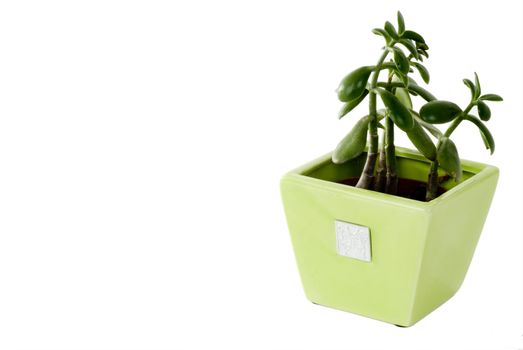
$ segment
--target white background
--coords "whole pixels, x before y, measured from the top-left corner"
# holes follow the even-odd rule
[[[21,1],[0,4],[0,349],[214,349],[480,349],[512,350],[523,348],[522,305],[522,119],[523,10],[521,1],[324,1],[174,1]],[[475,127],[464,124],[455,135],[462,157],[500,166],[501,174],[498,190],[466,280],[457,296],[413,327],[406,329],[308,303],[302,292],[279,195],[279,178],[283,173],[332,149],[357,118],[353,116],[337,121],[338,102],[334,93],[340,78],[356,67],[376,63],[383,41],[369,31],[388,20],[395,21],[396,10],[402,10],[408,27],[422,33],[430,46],[431,91],[440,98],[467,104],[469,92],[460,80],[478,71],[485,92],[500,93],[506,102],[491,105],[494,114],[488,125],[497,139],[496,153],[490,158]],[[405,138],[399,138],[398,145],[409,145]]]

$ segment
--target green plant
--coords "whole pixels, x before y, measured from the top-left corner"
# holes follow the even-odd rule
[[[467,79],[462,80],[469,88],[471,92],[471,98],[467,107],[463,110],[453,102],[438,100],[431,101],[422,106],[419,113],[419,117],[426,122],[433,124],[452,122],[445,132],[441,133],[437,128],[431,126],[432,133],[438,139],[437,148],[437,157],[431,163],[426,196],[427,201],[434,199],[436,197],[438,184],[438,167],[442,168],[453,178],[458,182],[462,179],[462,170],[458,152],[454,142],[449,138],[453,132],[464,119],[471,122],[477,126],[485,145],[486,149],[493,153],[495,149],[495,143],[492,135],[488,129],[482,121],[488,121],[491,116],[491,111],[485,101],[502,101],[501,96],[494,94],[487,94],[481,95],[481,87],[478,76],[475,72],[475,83]],[[474,107],[476,107],[479,117],[469,114]]]
[[[398,28],[387,21],[383,28],[374,28],[373,33],[384,38],[386,42],[381,55],[376,65],[359,67],[343,78],[337,90],[338,99],[345,103],[339,113],[340,119],[349,113],[367,97],[369,98],[369,112],[359,120],[350,132],[338,145],[332,155],[332,161],[337,164],[342,164],[362,154],[367,146],[366,163],[355,187],[397,194],[398,177],[397,179],[394,139],[395,126],[404,132],[421,154],[427,158],[431,165],[428,177],[426,200],[430,200],[436,197],[439,181],[437,168],[441,168],[456,181],[460,181],[462,172],[457,148],[450,138],[452,133],[463,120],[470,121],[478,127],[487,148],[494,152],[494,139],[482,121],[487,121],[490,117],[490,110],[484,101],[502,101],[501,97],[494,94],[481,95],[481,87],[476,73],[474,83],[466,78],[464,81],[471,91],[471,101],[463,111],[456,103],[436,99],[431,93],[417,83],[410,75],[416,69],[424,82],[428,84],[430,80],[429,72],[421,62],[428,57],[429,48],[422,36],[414,31],[406,30],[403,16],[399,11],[397,15]],[[410,96],[419,96],[426,102],[419,111],[415,110]],[[443,133],[433,125],[452,122],[448,129]],[[377,109],[377,99],[378,94],[383,103],[384,109]],[[379,81],[381,72],[387,72],[387,81]],[[477,107],[479,118],[470,114],[473,107]],[[383,129],[381,145],[378,139],[378,128]],[[436,144],[429,135],[430,133],[436,140]],[[392,59],[386,61],[390,54]]]

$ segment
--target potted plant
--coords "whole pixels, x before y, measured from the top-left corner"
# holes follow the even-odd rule
[[[491,113],[486,101],[502,101],[501,97],[494,94],[482,94],[479,79],[475,74],[475,82],[464,80],[471,92],[471,102],[463,109],[453,102],[439,100],[411,77],[415,69],[425,83],[429,83],[429,72],[422,62],[429,57],[427,44],[421,35],[405,28],[403,16],[398,12],[397,28],[389,22],[372,32],[385,38],[385,46],[376,64],[358,68],[343,78],[337,91],[338,98],[344,103],[338,117],[344,117],[368,97],[369,113],[359,119],[333,152],[323,156],[284,175],[281,181],[281,192],[292,242],[305,294],[314,303],[351,312],[402,326],[409,326],[417,322],[451,297],[460,287],[473,255],[495,190],[499,170],[493,166],[460,159],[456,145],[451,138],[453,131],[463,122],[470,122],[476,125],[487,149],[493,152],[495,147],[493,137],[483,122],[489,120]],[[418,151],[394,147],[394,132],[405,132]],[[424,103],[419,109],[413,108],[412,97],[420,98]],[[443,132],[438,126],[450,123]],[[378,109],[378,100],[384,105]]]

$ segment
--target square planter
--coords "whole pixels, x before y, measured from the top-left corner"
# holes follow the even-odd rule
[[[493,166],[462,160],[463,181],[457,185],[451,180],[442,185],[448,191],[430,202],[423,202],[348,186],[336,182],[347,178],[359,176],[365,160],[365,154],[343,165],[332,164],[329,153],[283,176],[281,180],[281,192],[294,251],[303,286],[308,299],[314,303],[358,314],[402,326],[413,325],[446,301],[458,290],[468,269],[495,191],[499,170]],[[426,181],[429,165],[417,152],[397,147],[397,166],[399,177]]]

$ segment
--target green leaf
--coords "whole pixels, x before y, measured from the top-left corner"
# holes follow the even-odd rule
[[[408,89],[410,94],[414,96],[418,96],[418,95],[424,99],[428,102],[435,100],[437,98],[428,91],[422,87],[421,87],[417,84],[415,80],[409,76],[407,77],[408,83]],[[390,84],[383,82],[379,82],[376,84],[380,87],[384,87],[386,88],[390,87]],[[405,84],[405,80],[401,80],[402,83]],[[397,87],[397,83],[396,85],[393,87]],[[400,74],[398,71],[398,75]]]
[[[383,29],[379,28],[374,28],[372,31],[374,34],[382,36],[385,38],[387,44],[392,40],[391,36]]]
[[[471,93],[471,96],[474,100],[474,96],[476,95],[476,88],[473,82],[468,79],[463,79],[464,84],[470,89]]]
[[[370,120],[370,116],[365,116],[357,122],[349,133],[340,142],[337,146],[332,155],[332,159],[333,163],[338,164],[342,164],[360,155],[364,151],[366,144],[368,127]]]
[[[453,102],[441,100],[435,100],[427,103],[421,107],[420,112],[420,117],[425,121],[432,124],[438,124],[450,122],[462,113],[461,108]]]
[[[424,66],[420,63],[416,62],[412,62],[412,63],[418,70],[420,74],[420,75],[426,84],[428,84],[430,80],[430,76],[428,71],[425,66]]]
[[[391,62],[385,62],[381,65],[380,70],[393,69],[397,68],[396,67],[396,66],[394,62],[390,61]]]
[[[479,98],[481,99],[479,100],[494,101],[503,101],[503,98],[501,96],[494,94],[485,94]]]
[[[394,39],[396,40],[399,39],[398,32],[397,34],[396,30],[392,24],[388,21],[385,24],[384,28],[387,33]]]
[[[345,76],[341,82],[337,90],[338,97],[340,101],[344,102],[348,102],[357,98],[361,96],[364,92],[370,75],[373,71],[374,67],[370,66],[365,66],[357,69]]]
[[[405,46],[412,56],[418,60],[420,59],[419,54],[416,48],[412,42],[410,40],[406,39],[400,39],[399,42],[401,44],[404,46]]]
[[[409,78],[407,74],[405,74],[401,71],[399,69],[396,64],[397,63],[394,63],[394,67],[392,67],[393,73],[391,76],[389,73],[389,78],[393,76],[397,77],[397,79],[396,81],[400,82],[404,85],[402,86],[408,86],[409,84]],[[384,85],[385,87],[389,84],[385,83],[378,83],[378,85]]]
[[[403,74],[408,74],[410,66],[409,61],[401,49],[395,47],[394,50],[394,61],[399,71]]]
[[[403,105],[409,109],[413,108],[412,107],[412,101],[409,94],[407,89],[403,88],[396,88],[394,94],[400,101]]]
[[[345,103],[338,114],[339,120],[351,111],[357,106],[358,106],[361,101],[368,95],[369,91],[365,90],[362,95],[355,99]]]
[[[488,140],[484,134],[480,132],[481,137],[486,148],[488,151],[490,148],[489,142]],[[491,154],[492,156],[492,153]]]
[[[416,47],[421,50],[425,50],[425,51],[429,50],[429,48],[427,44],[426,43],[416,42]]]
[[[408,76],[406,74],[402,74],[404,73],[398,71],[398,76],[401,81],[405,87],[408,87],[410,82]]]
[[[426,50],[422,49],[418,49],[419,54],[426,57],[427,58],[429,58],[429,55]]]
[[[450,176],[454,178],[456,182],[461,181],[462,175],[462,171],[461,164],[458,152],[456,147],[454,143],[447,137],[443,136],[440,140],[440,145],[437,152],[437,157],[439,164]]]
[[[410,130],[413,126],[414,122],[411,114],[408,108],[395,96],[390,92],[380,88],[375,89],[379,94],[384,104],[388,109],[390,113],[390,116],[395,125],[397,125],[401,130],[406,131]]]
[[[409,91],[412,93],[414,93],[420,96],[428,102],[436,100],[436,97],[430,93],[430,92],[416,84],[409,84]]]
[[[475,78],[475,85],[476,87],[475,92],[474,99],[478,98],[481,94],[481,88],[479,80],[479,78],[476,72],[474,72]]]
[[[433,125],[424,121],[420,118],[414,114],[414,119],[423,127],[431,133],[434,137],[438,139],[442,137],[443,135],[443,133],[437,128]]]
[[[403,34],[402,37],[408,39],[414,40],[416,42],[421,43],[425,43],[425,41],[423,37],[419,34],[415,32],[410,30],[406,30]]]
[[[405,88],[395,88],[394,91],[394,95],[399,99],[401,103],[409,109],[409,110],[413,108],[412,101],[410,97],[409,91]],[[395,74],[392,79],[392,82],[396,82],[400,81],[400,80]]]
[[[405,22],[403,17],[400,11],[397,12],[398,28],[398,34],[401,35],[402,35],[405,30]]]
[[[491,116],[491,112],[489,107],[488,107],[486,103],[480,100],[480,101],[477,102],[478,113],[481,120],[483,121],[487,121],[489,120]]]
[[[468,115],[464,117],[464,119],[469,121],[476,125],[478,128],[480,132],[484,142],[487,149],[490,149],[491,154],[493,154],[495,149],[495,144],[494,139],[492,135],[484,123],[482,123],[477,117],[470,115]]]
[[[427,133],[423,129],[419,123],[415,119],[412,128],[407,133],[408,137],[416,148],[428,159],[432,161],[436,159],[437,153],[436,148],[434,144]]]

